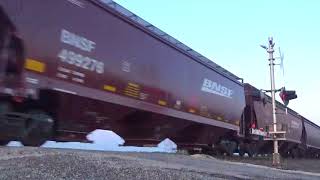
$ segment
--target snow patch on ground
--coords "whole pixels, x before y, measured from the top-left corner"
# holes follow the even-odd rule
[[[75,149],[90,150],[113,151],[138,152],[160,152],[175,153],[177,150],[177,146],[174,142],[169,139],[166,139],[159,143],[157,147],[141,147],[127,146],[123,146],[124,140],[119,136],[112,131],[104,130],[99,130],[99,129],[94,131],[87,135],[87,139],[94,142],[92,143],[69,142],[62,142],[48,141],[40,147],[50,148],[54,148]],[[19,142],[15,141],[11,141],[7,146],[24,146]]]

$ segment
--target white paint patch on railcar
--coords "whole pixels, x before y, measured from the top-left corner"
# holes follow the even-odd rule
[[[73,81],[80,83],[84,83],[84,80],[79,78],[72,78],[72,82]]]
[[[57,88],[53,88],[54,90],[62,92],[76,95],[77,93],[76,92],[63,89]]]
[[[84,8],[84,3],[83,3],[78,0],[66,0],[73,4],[81,8]]]
[[[122,61],[122,69],[121,67],[122,71],[127,72],[131,72],[131,63],[128,61]]]
[[[4,93],[8,94],[13,95],[14,92],[12,88],[5,88],[4,91]]]
[[[71,73],[72,71],[72,70],[62,67],[59,66],[58,69],[58,71],[60,71],[64,73]]]
[[[56,76],[63,79],[68,79],[68,75],[63,74],[61,73],[57,73]]]
[[[34,84],[38,84],[39,82],[39,80],[34,78],[26,77],[26,81],[29,83]]]
[[[77,71],[72,71],[72,74],[79,77],[84,78],[85,76],[85,74]]]

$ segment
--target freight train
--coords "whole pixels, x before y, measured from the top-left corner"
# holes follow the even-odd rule
[[[194,149],[199,148],[205,151],[215,150],[229,154],[238,151],[240,155],[272,152],[269,132],[272,122],[270,97],[261,95],[260,91],[251,85],[243,83],[242,79],[204,57],[190,48],[112,1],[86,0],[58,0],[54,1],[32,0],[0,0],[0,142],[2,146],[12,140],[18,140],[29,146],[39,146],[47,140],[88,142],[86,135],[96,129],[112,130],[125,140],[125,145],[134,145],[139,146],[154,145],[166,138],[170,138],[182,149]],[[308,154],[318,156],[320,147],[320,127],[288,108],[277,102],[278,129],[286,132],[280,144],[280,151],[283,156]]]

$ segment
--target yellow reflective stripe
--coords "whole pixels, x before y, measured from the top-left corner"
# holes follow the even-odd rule
[[[139,88],[139,85],[134,83],[128,83],[128,85],[132,87]]]
[[[26,69],[42,73],[46,71],[45,70],[46,64],[36,60],[31,59],[27,59],[25,63],[25,67]]]
[[[139,92],[135,91],[125,90],[125,92],[124,90],[125,94],[132,94],[138,96],[139,94]]]
[[[115,92],[116,92],[116,87],[108,85],[104,85],[104,89],[108,91]]]
[[[167,104],[167,102],[162,100],[158,100],[158,104],[163,105],[161,106],[166,106]]]

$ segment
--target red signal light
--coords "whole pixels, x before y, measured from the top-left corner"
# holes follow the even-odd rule
[[[298,98],[297,97],[296,92],[294,91],[286,91],[285,88],[284,86],[283,89],[282,87],[279,95],[282,100],[285,106],[287,106],[290,100]]]
[[[279,97],[283,100],[281,101],[285,101],[286,97],[285,93],[283,91],[282,90],[279,95],[281,96]]]

